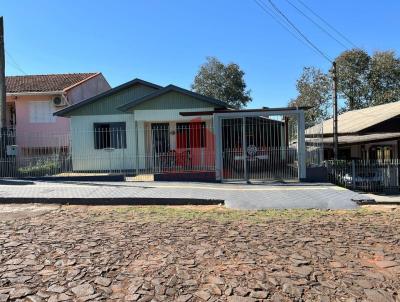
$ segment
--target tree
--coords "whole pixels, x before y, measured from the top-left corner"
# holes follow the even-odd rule
[[[245,107],[252,99],[250,95],[250,90],[246,90],[247,85],[246,84],[244,78],[245,73],[240,69],[239,65],[234,63],[224,64],[214,57],[207,57],[207,61],[200,68],[191,87],[193,91],[204,95],[210,97],[224,101],[233,107],[238,108]]]
[[[291,107],[298,106],[298,107],[305,106],[313,107],[305,112],[305,124],[306,128],[310,127],[323,120],[329,118],[329,112],[331,96],[331,81],[330,77],[317,68],[313,67],[305,67],[300,77],[297,81],[296,88],[298,92],[298,96],[293,100],[290,101],[289,106]]]
[[[353,49],[351,50],[345,51],[336,58],[338,86],[338,92],[341,98],[345,98],[345,106],[344,111],[349,110],[361,109],[369,105],[369,85],[368,81],[370,57],[364,50],[358,49]]]
[[[377,105],[396,101],[400,101],[400,60],[393,51],[386,51],[382,52],[375,52],[370,61],[370,69],[368,79],[370,90],[370,105]]]

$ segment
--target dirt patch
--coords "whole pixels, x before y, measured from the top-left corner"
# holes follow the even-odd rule
[[[17,219],[21,219],[31,217],[38,215],[41,215],[50,211],[56,210],[60,208],[58,205],[53,205],[31,204],[0,204],[0,221],[8,221]]]

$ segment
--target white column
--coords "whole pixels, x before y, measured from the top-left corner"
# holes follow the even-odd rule
[[[213,129],[215,153],[215,166],[216,180],[218,181],[222,181],[222,139],[221,122],[221,118],[214,114],[213,117]]]
[[[297,116],[297,128],[298,142],[297,146],[298,160],[298,164],[299,180],[304,180],[306,177],[306,156],[305,135],[305,123],[304,112],[303,110],[299,110]]]

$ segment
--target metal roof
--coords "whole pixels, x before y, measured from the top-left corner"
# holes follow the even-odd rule
[[[380,105],[357,110],[349,111],[339,115],[338,118],[338,134],[354,134],[359,132],[365,129],[380,123],[397,116],[400,115],[400,101],[396,102]],[[333,135],[333,119],[329,119],[322,123],[323,127],[323,131],[324,135]],[[306,134],[313,134],[320,133],[320,129],[321,125],[319,124],[317,125],[306,129]]]
[[[308,106],[304,106],[302,107],[287,107],[269,108],[247,109],[219,109],[211,111],[185,112],[180,112],[181,117],[182,116],[191,116],[208,115],[212,115],[216,113],[248,113],[261,112],[259,113],[266,112],[274,112],[283,111],[283,112],[287,111],[289,112],[299,110],[307,110],[313,108]]]
[[[347,145],[361,143],[369,143],[383,141],[400,138],[400,132],[393,132],[391,133],[377,133],[361,135],[342,135],[338,136],[338,141],[339,145]],[[305,138],[306,142],[312,143],[316,143],[321,142],[321,138],[312,137],[314,138]],[[333,137],[323,137],[323,143],[327,145],[333,144]]]

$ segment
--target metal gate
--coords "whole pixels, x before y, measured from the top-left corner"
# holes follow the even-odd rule
[[[297,134],[296,119],[284,115],[268,116],[250,116],[230,118],[223,118],[220,120],[221,134],[221,145],[222,161],[221,178],[225,181],[245,180],[266,181],[274,181],[279,180],[283,181],[298,180],[299,176],[299,172],[297,153],[296,147],[291,147],[291,141],[297,140]]]

